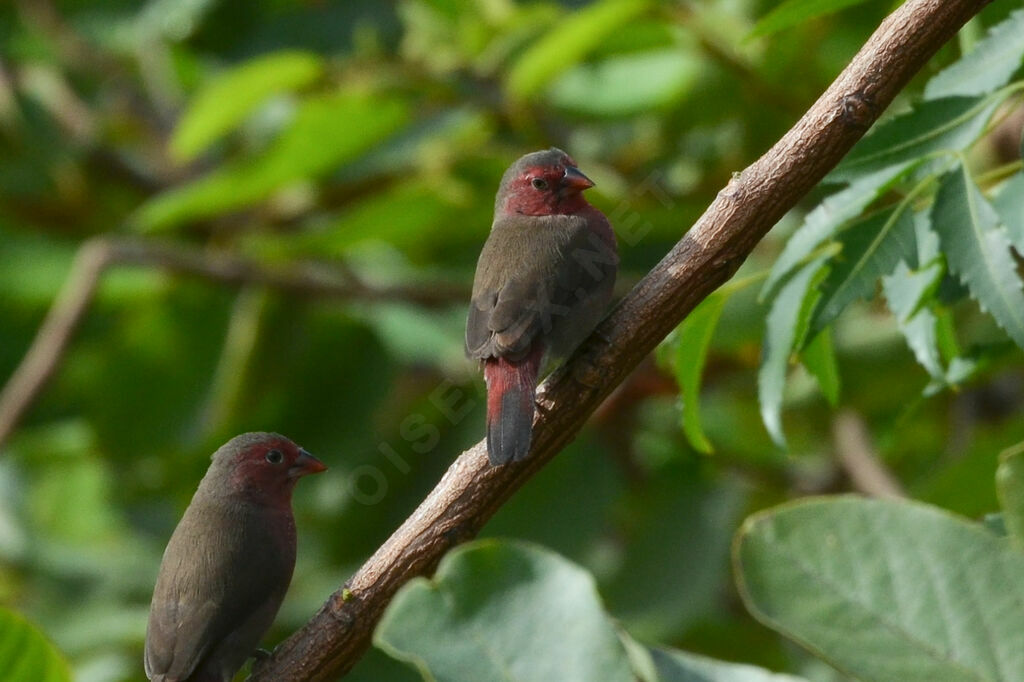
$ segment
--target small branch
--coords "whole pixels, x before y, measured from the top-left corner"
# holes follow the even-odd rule
[[[848,476],[854,489],[872,497],[887,499],[905,498],[906,494],[898,481],[884,465],[873,446],[870,434],[862,418],[852,410],[843,410],[835,418],[833,424],[833,437],[839,463]]]
[[[688,312],[732,275],[767,231],[846,154],[923,64],[972,16],[988,3],[984,0],[910,0],[888,17],[832,85],[790,131],[760,159],[732,179],[690,231],[618,305],[565,364],[540,386],[532,452],[525,461],[496,468],[488,466],[484,443],[478,443],[458,457],[426,499],[340,590],[334,593],[306,625],[281,644],[252,676],[250,682],[331,681],[351,668],[370,644],[373,630],[392,596],[409,578],[430,573],[448,549],[472,537],[506,500],[570,441],[597,406]]]
[[[469,293],[465,287],[453,283],[431,282],[417,285],[373,286],[334,266],[309,263],[271,268],[226,253],[211,253],[174,245],[153,243],[135,239],[97,238],[84,243],[77,254],[66,282],[43,322],[27,353],[0,393],[0,448],[61,363],[71,338],[92,302],[104,273],[114,266],[138,266],[155,268],[178,274],[195,276],[227,285],[260,285],[296,296],[377,302],[402,301],[429,307],[438,307],[467,300]]]

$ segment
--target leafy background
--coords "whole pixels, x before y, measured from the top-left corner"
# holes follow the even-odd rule
[[[0,5],[0,378],[14,373],[84,244],[129,239],[201,259],[235,258],[272,272],[326,273],[359,289],[343,298],[175,275],[153,266],[111,266],[51,381],[0,452],[0,653],[19,651],[38,679],[139,680],[147,604],[162,548],[217,445],[240,431],[274,429],[295,438],[332,467],[299,489],[300,558],[292,588],[268,643],[297,628],[410,512],[457,453],[482,437],[482,383],[460,350],[465,301],[501,171],[519,154],[554,144],[570,151],[598,185],[590,193],[619,231],[624,289],[667,252],[730,177],[772,145],[843,67],[892,6],[877,1],[535,2],[440,0],[317,2],[21,0]],[[604,405],[578,440],[512,499],[485,529],[486,539],[452,553],[433,580],[417,580],[399,596],[350,680],[538,679],[767,680],[769,669],[810,679],[1021,679],[1019,610],[1023,484],[1017,444],[1024,440],[1024,311],[1019,254],[1024,251],[1024,175],[1021,171],[1023,16],[1020,2],[993,3],[923,70],[873,133],[765,239],[734,279],[706,301]],[[866,490],[848,453],[879,462],[915,504],[804,496]],[[449,648],[462,632],[479,633],[482,650]],[[527,635],[564,630],[579,625],[579,641]]]

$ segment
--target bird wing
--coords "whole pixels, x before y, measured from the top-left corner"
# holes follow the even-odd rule
[[[573,306],[585,300],[597,289],[610,288],[614,280],[618,258],[613,247],[588,228],[586,219],[579,216],[554,215],[550,216],[517,216],[504,218],[494,227],[483,249],[478,264],[466,329],[466,353],[473,358],[502,357],[516,361],[528,352],[539,334],[549,334],[562,325]]]
[[[254,512],[225,504],[189,508],[168,544],[152,601],[146,638],[144,660],[147,676],[172,682],[187,679],[214,649],[270,600],[280,600],[290,581],[292,562],[287,559],[287,547],[279,548],[280,540],[269,533],[267,520],[246,523],[243,516]]]

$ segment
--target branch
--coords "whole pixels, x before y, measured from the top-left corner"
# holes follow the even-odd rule
[[[638,285],[622,300],[568,361],[540,386],[532,452],[525,461],[495,468],[488,465],[483,441],[459,456],[427,498],[341,589],[334,593],[304,627],[292,635],[251,675],[250,682],[330,681],[351,668],[369,645],[375,625],[398,588],[413,576],[430,574],[446,550],[472,537],[511,495],[573,439],[584,422],[619,382],[704,298],[733,274],[766,232],[845,155],[916,72],[988,0],[910,0],[889,16],[819,100],[770,151],[730,181],[692,229]]]
[[[387,286],[372,286],[334,265],[303,264],[272,268],[229,254],[205,252],[185,247],[124,238],[114,239],[101,237],[85,242],[78,251],[69,275],[24,358],[0,393],[0,448],[57,369],[74,333],[92,302],[103,275],[111,267],[128,265],[158,268],[172,273],[196,276],[228,285],[259,285],[297,296],[368,301],[405,301],[429,307],[443,306],[468,299],[469,291],[462,286],[443,282]]]
[[[882,462],[872,443],[871,436],[863,419],[853,410],[843,410],[835,418],[833,424],[833,436],[837,457],[842,468],[847,474],[854,489],[869,496],[884,499],[894,499],[905,498],[906,494],[898,481]]]

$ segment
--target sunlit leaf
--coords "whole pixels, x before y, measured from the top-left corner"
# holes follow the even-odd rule
[[[13,681],[52,682],[70,682],[71,676],[69,668],[63,657],[53,645],[38,629],[16,613],[8,609],[0,607],[0,679]]]
[[[586,55],[598,46],[606,35],[615,31],[625,29],[631,20],[646,10],[650,4],[649,0],[601,0],[557,21],[553,28],[526,50],[510,68],[506,80],[506,90],[513,98],[525,98],[532,95],[552,81],[555,77],[579,63]]]
[[[925,99],[933,99],[952,96],[974,96],[986,94],[1005,84],[1021,64],[1024,54],[1024,10],[1016,10],[1000,23],[992,27],[985,38],[976,44],[972,51],[930,79],[925,88]]]
[[[817,381],[822,393],[832,406],[838,405],[840,386],[840,380],[837,361],[830,331],[827,327],[821,331],[807,345],[801,354],[802,363]]]
[[[762,37],[795,26],[817,17],[833,13],[847,7],[866,2],[868,0],[784,0],[758,21],[750,35],[752,37]]]
[[[1002,453],[996,475],[996,490],[1003,512],[1002,517],[1008,532],[1018,549],[1024,550],[1024,448],[1017,446]]]
[[[1024,679],[1024,614],[1018,595],[1024,594],[1024,555],[977,524],[937,508],[904,501],[877,501],[849,497],[803,500],[755,514],[743,524],[734,547],[734,562],[740,590],[746,605],[759,620],[796,641],[853,678],[873,682],[913,682]]]
[[[633,682],[630,661],[610,619],[603,613],[593,578],[579,567],[540,546],[484,540],[464,545],[446,554],[432,579],[416,578],[405,585],[394,598],[374,632],[374,643],[391,655],[416,667],[426,678],[439,682],[467,680],[509,682],[549,679]]]
[[[850,181],[892,166],[897,166],[938,152],[959,151],[965,149],[979,137],[1002,97],[951,97],[923,102],[911,111],[894,117],[878,125],[850,151],[840,164],[826,177],[826,181],[835,182]]]
[[[250,60],[212,80],[198,91],[181,117],[168,144],[172,155],[182,162],[193,159],[217,139],[234,128],[262,102],[274,94],[296,90],[310,84],[321,76],[323,68],[322,61],[317,55],[304,52],[291,51],[273,53]]]
[[[236,163],[217,170],[193,182],[158,195],[140,208],[134,221],[141,230],[163,230],[187,221],[216,215],[243,207],[263,199],[286,184],[316,177],[368,150],[407,121],[410,114],[409,106],[401,99],[356,93],[341,92],[310,98],[301,105],[293,122],[261,156]]]
[[[946,175],[942,181],[931,213],[933,226],[940,239],[950,268],[966,285],[983,310],[987,311],[1018,345],[1024,348],[1024,295],[1006,232],[1000,225],[998,216],[972,180],[963,164]]]
[[[702,374],[711,340],[726,300],[724,295],[715,293],[707,298],[691,312],[680,326],[673,359],[676,380],[679,386],[682,399],[682,419],[683,431],[691,445],[701,452],[710,453],[714,449],[706,437],[701,426],[699,406],[699,397]]]
[[[1024,254],[1024,170],[1013,175],[1003,186],[991,202],[1007,232],[1008,237],[1019,254]]]
[[[905,262],[901,261],[891,275],[883,277],[883,289],[889,308],[895,316],[898,325],[916,359],[934,380],[943,381],[945,374],[938,346],[936,327],[937,321],[931,310],[923,306],[923,302],[937,287],[944,271],[940,263],[934,263],[917,272],[911,271]]]

